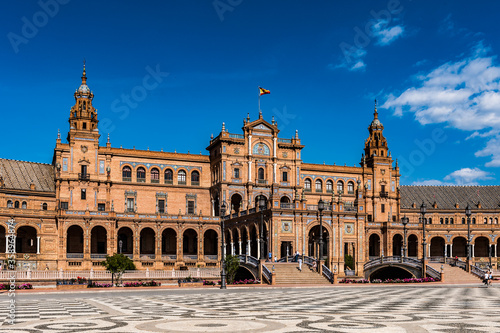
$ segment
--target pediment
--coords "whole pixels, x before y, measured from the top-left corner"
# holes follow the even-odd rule
[[[272,129],[264,124],[262,123],[260,124],[259,124],[253,127],[255,129],[259,130],[272,131]]]

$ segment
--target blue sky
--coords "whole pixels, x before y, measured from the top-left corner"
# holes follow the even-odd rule
[[[354,165],[359,163],[373,114],[373,99],[379,100],[379,112],[393,157],[399,159],[402,170],[401,184],[473,184],[488,185],[497,184],[500,164],[500,64],[497,54],[500,49],[497,22],[500,3],[491,1],[473,5],[467,1],[259,1],[237,0],[193,1],[97,1],[44,0],[40,1],[3,2],[0,14],[1,41],[0,94],[3,119],[0,134],[0,157],[50,163],[58,128],[66,138],[70,108],[74,103],[73,93],[80,83],[82,60],[86,58],[88,83],[95,95],[94,106],[98,109],[102,145],[110,132],[112,146],[117,147],[199,153],[205,154],[211,134],[219,134],[223,120],[231,133],[239,133],[248,112],[253,120],[258,116],[257,87],[262,86],[272,92],[261,99],[262,114],[269,122],[274,115],[284,139],[292,137],[297,129],[305,147],[302,157],[305,162]]]

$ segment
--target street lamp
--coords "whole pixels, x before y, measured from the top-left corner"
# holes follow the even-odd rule
[[[407,257],[407,225],[409,221],[409,218],[405,216],[402,219],[402,223],[404,228],[404,232],[403,247],[403,256],[406,257]]]
[[[324,208],[324,201],[323,201],[320,196],[320,199],[318,203],[318,208],[320,219],[319,244],[319,252],[320,250],[319,256],[319,260],[322,261],[323,259],[323,238],[322,221],[322,217]]]
[[[467,217],[467,267],[469,267],[469,265],[471,257],[471,244],[470,227],[470,223],[471,209],[469,204],[468,203],[465,210],[465,214]]]
[[[221,205],[221,285],[220,289],[226,289],[226,281],[225,260],[225,253],[224,242],[225,244],[224,235],[224,228],[225,230],[224,224],[225,214],[227,207],[226,203],[224,200]]]
[[[261,217],[260,230],[260,259],[265,259],[264,252],[264,229],[263,224],[264,226],[263,217],[263,211],[265,208],[266,203],[265,202],[264,197],[261,195],[259,199],[259,209]]]
[[[422,273],[422,277],[425,278],[426,276],[426,244],[427,246],[426,239],[426,226],[425,228],[426,222],[425,218],[426,210],[426,206],[424,202],[423,201],[420,207],[420,212],[422,216],[423,234],[422,242],[423,248],[423,254]]]
[[[120,239],[118,243],[119,245],[119,253],[122,254],[122,251],[123,241]]]

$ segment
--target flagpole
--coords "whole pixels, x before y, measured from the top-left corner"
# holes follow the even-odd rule
[[[260,90],[259,88],[258,99],[258,111],[260,112],[261,111],[260,104],[260,99],[261,93],[260,95]]]

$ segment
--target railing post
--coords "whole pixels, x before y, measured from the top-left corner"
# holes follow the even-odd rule
[[[30,281],[31,277],[31,272],[30,268],[28,268],[27,275],[27,279],[29,279]]]
[[[62,279],[60,280],[64,279],[63,270],[64,269],[60,268],[59,273],[59,279]]]
[[[91,280],[94,279],[94,274],[93,267],[90,271],[90,278]]]

